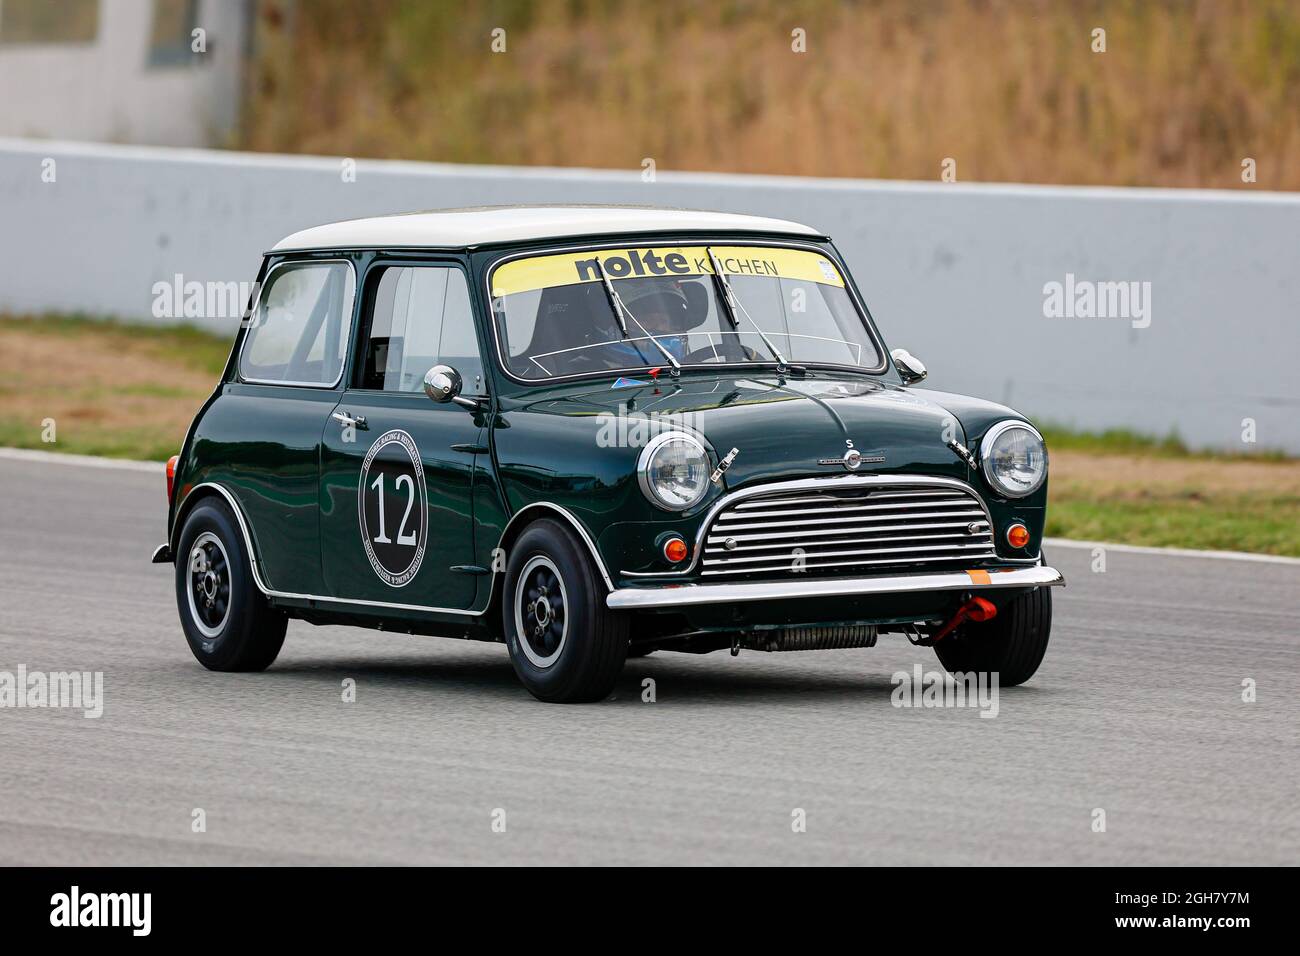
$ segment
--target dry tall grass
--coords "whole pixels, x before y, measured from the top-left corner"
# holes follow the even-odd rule
[[[960,180],[1133,185],[1242,187],[1242,159],[1257,162],[1258,189],[1300,189],[1300,3],[1295,0],[1163,0],[1156,2],[1069,2],[1065,0],[881,0],[877,2],[624,0],[525,3],[517,0],[464,4],[394,0],[262,0],[248,121],[241,146],[261,150],[471,162],[638,168],[647,156],[660,168],[914,179],[938,179],[943,158],[954,157]],[[491,52],[492,30],[506,29],[506,53]],[[792,30],[806,30],[807,53],[792,53]],[[1106,29],[1106,52],[1092,52],[1096,27]]]

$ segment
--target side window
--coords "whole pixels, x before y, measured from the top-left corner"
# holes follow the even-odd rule
[[[421,392],[425,375],[432,366],[440,364],[452,366],[462,375],[465,395],[479,395],[485,392],[484,371],[478,345],[467,280],[461,268],[440,266],[384,267],[374,287],[358,388],[407,392]]]
[[[331,387],[339,380],[345,357],[354,291],[353,271],[345,262],[291,264],[275,269],[263,290],[240,357],[239,371],[242,379],[258,382]]]

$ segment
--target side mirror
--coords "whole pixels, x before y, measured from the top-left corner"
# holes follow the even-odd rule
[[[925,379],[928,373],[923,363],[904,349],[899,348],[891,351],[891,357],[902,378],[905,385],[915,384]]]
[[[463,386],[462,378],[458,371],[452,367],[444,365],[436,365],[429,369],[424,378],[424,390],[427,396],[434,401],[441,404],[452,402],[465,407],[477,410],[479,406],[477,401],[459,396]]]

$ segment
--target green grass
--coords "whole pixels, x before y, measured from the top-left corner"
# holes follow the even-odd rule
[[[61,453],[133,460],[162,462],[178,452],[185,433],[160,435],[157,430],[124,428],[98,429],[90,433],[70,432],[60,429],[57,443],[43,443],[39,436],[39,431],[22,422],[0,422],[0,446]]]
[[[1050,480],[1047,534],[1051,536],[1154,546],[1243,551],[1300,557],[1300,461],[1277,451],[1241,452],[1202,452],[1189,449],[1175,433],[1162,439],[1122,430],[1088,433],[1050,427],[1042,430],[1055,456]]]
[[[115,319],[97,319],[81,313],[60,314],[54,313],[33,318],[0,313],[0,328],[30,329],[44,335],[60,336],[71,340],[84,339],[89,335],[101,342],[117,342],[144,347],[175,359],[178,365],[216,376],[223,371],[233,343],[233,333],[219,334],[189,325],[160,325],[126,322]]]
[[[1038,426],[1050,450],[1067,450],[1109,455],[1131,455],[1168,458],[1219,460],[1285,461],[1292,459],[1285,452],[1269,449],[1234,451],[1194,450],[1189,448],[1175,430],[1163,438],[1120,428],[1099,431],[1082,431],[1051,424]]]
[[[234,336],[182,325],[150,325],[90,318],[83,315],[48,315],[34,318],[0,315],[0,399],[7,413],[0,420],[0,445],[58,452],[160,461],[176,453],[195,411],[212,390],[226,364]],[[56,423],[57,442],[46,443],[44,423],[49,418]]]
[[[1253,552],[1300,557],[1300,497],[1293,495],[1264,496],[1254,495],[1216,495],[1211,499],[1174,501],[1163,499],[1150,501],[1098,500],[1053,497],[1048,509],[1047,536],[1152,546]]]

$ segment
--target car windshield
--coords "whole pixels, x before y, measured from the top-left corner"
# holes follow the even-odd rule
[[[603,374],[659,367],[757,363],[848,366],[876,370],[883,360],[852,300],[837,265],[817,251],[779,247],[700,245],[635,247],[534,256],[506,261],[491,272],[490,285],[502,359],[508,371],[518,378],[537,381],[582,374]],[[726,283],[715,280],[712,262],[719,263]],[[732,290],[732,305],[726,303],[725,288]]]

